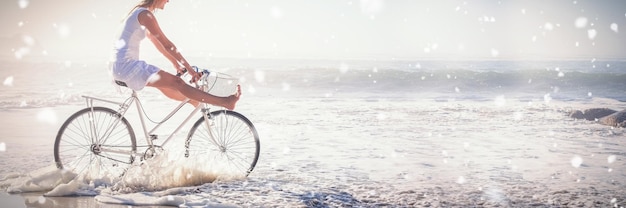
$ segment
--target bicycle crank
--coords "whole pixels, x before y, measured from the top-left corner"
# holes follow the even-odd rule
[[[153,158],[163,152],[164,150],[161,146],[153,145],[146,149],[146,150],[142,158],[142,160],[147,160]]]

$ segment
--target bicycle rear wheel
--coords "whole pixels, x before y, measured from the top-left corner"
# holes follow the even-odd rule
[[[97,178],[110,176],[115,177],[121,176],[128,167],[134,160],[134,154],[136,150],[136,142],[134,132],[128,121],[117,112],[111,109],[102,107],[94,107],[80,110],[68,118],[60,128],[55,141],[54,150],[55,161],[57,168],[71,171],[79,175],[83,175],[89,178]]]
[[[260,145],[258,134],[252,123],[244,116],[236,112],[227,110],[211,112],[208,116],[210,121],[206,124],[204,117],[200,118],[193,126],[189,133],[188,137],[185,144],[186,149],[185,156],[191,158],[197,159],[197,161],[207,161],[212,169],[216,172],[227,177],[247,177],[253,170],[259,157]]]

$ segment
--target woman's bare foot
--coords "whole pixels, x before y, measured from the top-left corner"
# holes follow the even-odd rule
[[[224,107],[230,110],[234,110],[235,106],[239,99],[241,95],[241,89],[240,85],[237,85],[237,92],[234,94],[230,96],[225,98],[226,99]]]

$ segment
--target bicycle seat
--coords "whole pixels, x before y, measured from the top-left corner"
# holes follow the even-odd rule
[[[128,87],[126,83],[121,81],[115,80],[114,81],[115,83],[120,86],[124,87]]]

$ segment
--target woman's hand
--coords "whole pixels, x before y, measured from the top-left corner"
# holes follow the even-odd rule
[[[176,63],[173,64],[173,65],[177,72],[177,74],[183,75],[185,72],[185,68],[182,66]]]
[[[202,74],[200,72],[196,72],[193,68],[191,68],[187,70],[187,74],[188,72],[190,76],[191,74],[192,79],[191,80],[192,83],[194,83],[201,79]]]

